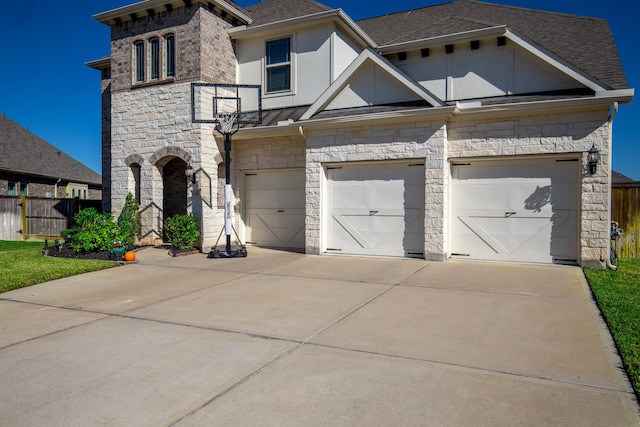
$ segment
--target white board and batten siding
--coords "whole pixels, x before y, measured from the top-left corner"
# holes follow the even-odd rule
[[[327,190],[326,251],[330,253],[365,255],[412,257],[422,258],[424,254],[424,193],[425,173],[424,162],[403,163],[384,163],[350,164],[327,166]]]
[[[576,159],[550,159],[522,160],[476,161],[452,163],[452,192],[451,249],[452,257],[467,257],[472,259],[548,263],[576,263],[578,256],[578,224],[580,201],[580,162]]]

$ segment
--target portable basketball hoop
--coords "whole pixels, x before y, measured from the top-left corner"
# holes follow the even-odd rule
[[[244,85],[191,83],[191,107],[193,123],[211,123],[216,125],[216,131],[223,135],[224,139],[225,161],[224,218],[224,227],[221,231],[215,245],[208,254],[208,258],[230,258],[247,257],[246,246],[242,243],[233,225],[233,216],[231,176],[231,136],[238,131],[241,124],[261,124],[261,85]],[[226,236],[226,245],[224,250],[217,248],[223,232]],[[236,248],[232,248],[231,238],[234,233],[240,245]]]

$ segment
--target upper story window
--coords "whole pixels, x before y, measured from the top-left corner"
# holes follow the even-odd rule
[[[287,91],[291,89],[291,38],[287,37],[281,39],[266,41],[266,93],[274,92]]]
[[[150,81],[156,81],[168,78],[172,78],[176,76],[175,63],[175,34],[169,34],[161,38],[154,36],[146,40],[139,40],[134,43],[134,83],[144,83]]]
[[[150,39],[149,45],[150,43],[150,77],[153,81],[159,79],[160,75],[160,42],[158,38]]]
[[[7,195],[10,196],[17,196],[17,184],[14,182],[8,182],[8,190]]]
[[[165,68],[167,77],[175,77],[175,35],[169,35],[165,37]]]
[[[135,43],[135,81],[139,83],[145,81],[145,45],[144,41],[139,41]]]
[[[21,183],[23,182],[19,183],[19,191],[21,196],[27,196],[28,194],[28,184],[26,183]]]

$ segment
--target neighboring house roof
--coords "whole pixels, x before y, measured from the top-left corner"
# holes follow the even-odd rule
[[[404,43],[463,32],[506,25],[514,31],[549,51],[613,89],[625,89],[629,88],[608,23],[602,19],[564,14],[500,5],[470,0],[457,1],[361,20],[356,22],[365,32],[381,46]]]
[[[626,176],[621,173],[614,170],[612,170],[612,183],[616,184],[619,183],[629,183],[634,182],[634,180]]]
[[[312,0],[267,0],[248,7],[247,9],[253,21],[249,27],[267,24],[328,11],[335,9]]]
[[[56,179],[60,178],[64,180],[92,184],[101,185],[102,180],[100,175],[44,140],[5,116],[1,116],[0,121],[0,171],[29,175],[40,176]]]

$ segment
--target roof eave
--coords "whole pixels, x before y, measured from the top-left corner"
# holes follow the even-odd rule
[[[86,62],[85,65],[89,67],[97,70],[101,70],[105,69],[110,68],[111,64],[111,56],[107,56],[102,58]]]
[[[542,112],[558,112],[591,110],[595,108],[607,108],[614,103],[629,103],[633,97],[633,89],[622,91],[605,91],[600,93],[593,97],[583,98],[569,98],[553,100],[535,101],[528,101],[516,103],[477,106],[473,103],[464,104],[460,102],[456,103],[457,110],[455,116],[456,117],[467,120],[471,117],[484,119],[489,118],[504,117],[517,115],[538,114]]]
[[[495,36],[495,37],[505,35],[507,31],[507,25],[502,25],[493,27],[456,33],[406,42],[392,44],[379,46],[377,50],[382,54],[389,54],[401,52],[406,50],[440,46],[446,44]]]
[[[102,23],[110,26],[116,22],[116,18],[124,21],[131,20],[131,15],[135,14],[140,17],[149,16],[148,10],[153,10],[157,12],[166,10],[167,5],[174,7],[184,7],[186,4],[184,0],[144,0],[139,2],[104,12],[93,15],[93,18]],[[245,13],[223,0],[191,0],[191,3],[199,3],[207,5],[211,2],[228,13],[236,17],[245,23],[251,23],[252,19]]]
[[[443,107],[431,107],[407,110],[380,112],[337,117],[296,121],[286,126],[269,126],[262,127],[244,128],[234,135],[234,139],[250,139],[269,136],[304,135],[305,128],[321,128],[339,125],[355,125],[373,122],[377,124],[390,123],[408,122],[427,119],[432,120],[440,119],[444,120],[451,117],[457,110],[457,106],[447,106]]]

